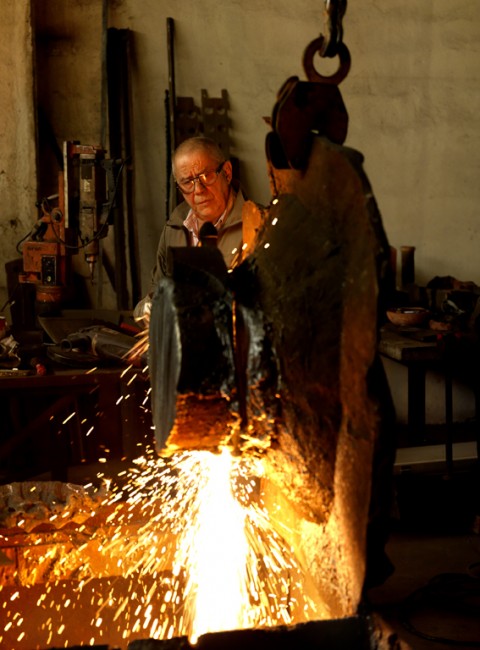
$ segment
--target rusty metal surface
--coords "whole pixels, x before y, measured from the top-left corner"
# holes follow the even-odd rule
[[[176,98],[175,109],[175,147],[188,138],[199,135],[204,135],[210,137],[218,143],[227,158],[230,154],[230,140],[229,136],[230,118],[228,114],[229,102],[227,90],[222,89],[220,97],[209,97],[207,89],[201,89],[201,107],[197,106],[193,97],[180,96]]]
[[[204,135],[210,137],[219,144],[226,158],[230,158],[230,139],[229,135],[230,119],[228,114],[229,106],[228,94],[226,90],[222,89],[220,98],[209,98],[207,90],[202,89],[201,93],[202,103],[202,117],[204,126],[203,131]]]
[[[370,380],[376,352],[378,302],[383,273],[388,265],[389,252],[375,200],[362,167],[362,155],[317,136],[306,170],[273,169],[278,201],[266,211],[261,210],[257,222],[261,223],[248,257],[235,269],[212,302],[203,283],[172,285],[164,303],[178,330],[175,345],[181,359],[202,340],[201,329],[208,322],[215,332],[233,332],[212,348],[216,361],[212,366],[196,364],[205,371],[197,391],[181,390],[178,371],[170,375],[169,393],[172,433],[176,448],[204,447],[211,425],[195,437],[188,433],[192,424],[206,422],[201,395],[216,395],[225,408],[213,414],[215,434],[234,429],[240,415],[237,378],[245,377],[246,429],[240,433],[240,450],[263,454],[268,477],[287,495],[299,519],[324,527],[314,549],[307,550],[322,592],[328,594],[334,612],[344,612],[359,598],[363,580],[366,525],[370,498],[372,458],[381,423],[378,402]],[[242,332],[232,320],[232,294],[242,315]],[[222,367],[228,390],[223,389],[214,374]],[[234,350],[240,343],[247,352],[237,357]],[[160,318],[158,333],[167,334],[160,324],[170,320]],[[199,312],[191,301],[192,295],[202,308]]]
[[[321,50],[321,57],[332,57],[337,54],[339,45],[341,45],[343,37],[343,18],[346,12],[347,6],[347,0],[324,0],[324,43]]]
[[[269,629],[247,630],[240,630],[202,635],[193,647],[185,637],[163,641],[147,640],[135,640],[129,644],[127,650],[190,650],[194,648],[201,650],[242,650],[247,647],[251,650],[292,650],[302,648],[302,650],[318,650],[325,648],[332,650],[374,650],[377,646],[373,644],[370,633],[370,620],[366,617],[351,617],[339,620],[311,622],[292,626],[283,626]]]
[[[280,169],[285,168],[304,169],[308,163],[313,139],[316,135],[324,136],[333,142],[341,144],[345,141],[348,125],[348,116],[340,93],[336,85],[300,81],[295,77],[291,77],[281,89],[272,114],[272,130],[267,137],[267,154],[274,167]]]
[[[230,435],[232,426],[237,417],[232,409],[231,395],[235,390],[235,372],[232,342],[232,297],[227,288],[227,268],[219,250],[212,247],[184,248],[170,249],[170,263],[173,278],[162,278],[153,297],[149,336],[149,367],[152,386],[152,411],[158,450],[165,450],[170,433],[174,437],[171,441],[173,448],[212,448],[208,435],[215,435],[217,440]],[[205,407],[207,402],[216,414],[212,419]],[[205,427],[193,426],[196,418]],[[187,436],[182,444],[182,435]]]
[[[177,146],[186,139],[201,133],[201,129],[200,110],[195,104],[193,97],[176,97],[175,116],[175,145]]]
[[[280,89],[272,114],[271,122],[272,130],[267,136],[266,146],[268,159],[276,169],[290,168],[297,169],[305,169],[308,161],[314,136],[324,136],[334,143],[343,144],[347,136],[348,116],[338,85],[346,78],[350,69],[351,61],[349,50],[342,41],[343,33],[342,21],[346,8],[346,0],[325,0],[325,35],[321,35],[307,46],[303,55],[303,67],[308,81],[300,81],[298,77],[290,77]],[[317,55],[324,57],[338,56],[339,62],[337,70],[331,75],[320,74],[313,61]]]
[[[236,413],[242,424],[238,439],[239,452],[262,454],[268,479],[287,499],[295,510],[297,531],[304,530],[302,551],[314,581],[335,615],[353,614],[360,600],[365,574],[366,534],[372,488],[374,456],[388,407],[380,403],[381,395],[387,395],[377,368],[378,315],[384,295],[390,252],[376,201],[363,167],[363,154],[342,145],[347,135],[348,117],[338,85],[347,75],[351,59],[345,46],[337,41],[341,69],[327,81],[312,68],[314,55],[322,44],[318,39],[307,48],[304,60],[309,82],[290,77],[281,89],[272,113],[272,130],[267,137],[267,160],[272,192],[272,202],[267,208],[247,203],[244,237],[246,252],[242,263],[229,275],[212,311],[227,318],[220,329],[227,334],[231,318],[231,339],[225,338],[223,363],[233,381],[222,394],[230,399],[225,425],[231,426]],[[174,375],[169,386],[171,427],[180,432],[182,391],[175,389]],[[179,318],[177,289],[171,288],[170,315],[179,327],[195,335],[191,321]],[[187,354],[192,338],[176,336],[176,354]],[[210,370],[203,384],[221,392]],[[188,419],[195,419],[193,400]]]

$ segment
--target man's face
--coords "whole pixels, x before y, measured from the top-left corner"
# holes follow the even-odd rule
[[[185,200],[193,210],[196,216],[203,221],[216,222],[226,209],[230,190],[230,182],[232,174],[232,167],[230,161],[226,161],[223,165],[212,185],[204,186],[200,179],[194,183],[194,191],[190,193],[182,193]],[[189,180],[203,173],[216,170],[219,166],[217,162],[211,158],[207,152],[199,150],[190,153],[177,155],[174,165],[174,172],[177,183]]]

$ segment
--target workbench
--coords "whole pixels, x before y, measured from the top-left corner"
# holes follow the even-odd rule
[[[2,423],[0,429],[0,478],[4,482],[26,479],[37,473],[48,472],[53,480],[68,480],[68,466],[104,459],[140,456],[138,448],[152,430],[148,396],[149,380],[141,370],[121,367],[105,367],[92,369],[57,369],[45,375],[27,374],[20,372],[0,373],[0,405],[2,409]]]
[[[460,354],[465,354],[465,350],[458,349],[455,337],[442,338],[432,331],[398,328],[387,324],[381,329],[378,349],[381,356],[401,364],[407,368],[407,420],[410,442],[414,445],[423,443],[426,429],[426,371],[436,371],[443,377],[444,385],[445,441],[445,449],[447,476],[453,472],[453,379],[462,363],[472,363],[474,372],[470,372],[470,384],[475,396],[475,410],[477,451],[480,451],[480,432],[478,427],[480,411],[480,369],[478,380],[475,375],[475,363],[473,354],[478,355],[478,350],[472,351],[472,359],[460,358]]]
[[[407,369],[407,418],[409,430],[421,436],[425,429],[425,382],[427,369],[442,369],[443,352],[436,340],[421,340],[409,337],[407,332],[403,333],[399,330],[388,325],[382,328],[379,344],[379,351],[382,356],[404,365]],[[446,375],[446,390],[451,391],[451,378]]]

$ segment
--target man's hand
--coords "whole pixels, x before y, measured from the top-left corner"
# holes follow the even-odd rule
[[[148,328],[149,326],[151,310],[152,300],[150,295],[148,295],[140,301],[135,307],[133,313],[133,317],[136,322],[143,327]]]

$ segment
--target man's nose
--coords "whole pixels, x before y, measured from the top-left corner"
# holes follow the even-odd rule
[[[205,192],[206,187],[201,181],[199,178],[195,178],[194,180],[193,178],[194,186],[194,193],[202,193],[204,190]]]

